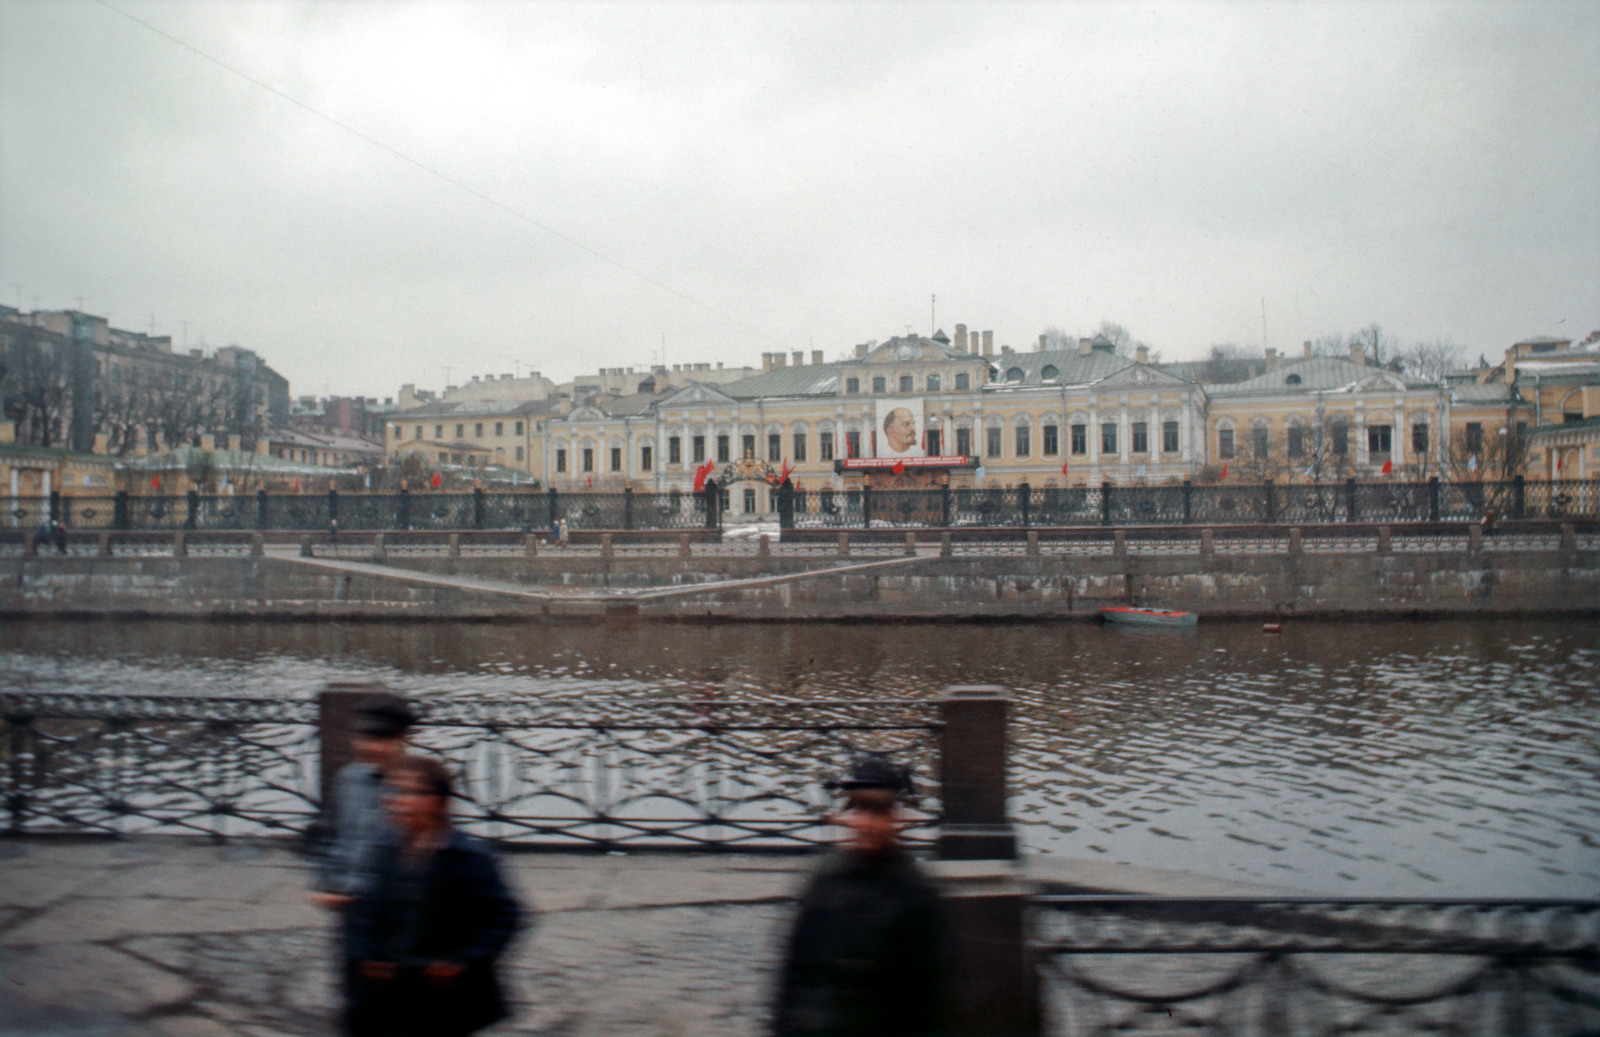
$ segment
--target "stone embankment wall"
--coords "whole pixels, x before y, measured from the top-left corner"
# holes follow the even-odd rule
[[[515,583],[535,596],[521,597],[472,586],[418,585],[364,571],[345,572],[275,557],[14,558],[0,561],[0,615],[8,617],[106,617],[470,619],[632,616],[673,620],[916,619],[1038,619],[1092,617],[1102,605],[1136,604],[1193,610],[1207,616],[1270,617],[1278,616],[1600,614],[1600,550],[1568,549],[1559,551],[1249,554],[1198,556],[1037,556],[923,557],[900,567],[792,579],[793,574],[839,566],[841,560],[812,557],[611,558],[582,557],[406,559],[394,572],[426,572]],[[667,587],[690,593],[656,594]]]

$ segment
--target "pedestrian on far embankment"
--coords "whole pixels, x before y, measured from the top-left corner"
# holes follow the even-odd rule
[[[404,699],[390,692],[376,692],[363,698],[356,708],[350,732],[350,743],[356,759],[339,770],[328,805],[331,835],[319,856],[312,902],[339,914],[341,945],[340,965],[343,987],[348,1001],[355,978],[355,962],[349,951],[349,908],[371,883],[374,858],[380,845],[395,838],[393,824],[384,803],[386,775],[406,753],[408,735],[416,717]]]
[[[493,855],[481,844],[453,830],[450,821],[451,776],[447,768],[433,757],[405,756],[391,769],[389,805],[397,837],[381,845],[375,855],[372,882],[351,907],[350,949],[357,966],[347,1016],[350,1033],[356,1037],[463,1037],[507,1017],[508,1012],[494,966],[519,924],[520,908],[502,879]]]
[[[848,778],[836,785],[846,799],[833,818],[846,832],[842,845],[821,860],[800,898],[799,912],[785,954],[774,1013],[773,1034],[780,1037],[931,1037],[946,1030],[947,934],[936,889],[906,852],[901,840],[903,799],[912,790],[908,772],[880,754],[858,757]]]

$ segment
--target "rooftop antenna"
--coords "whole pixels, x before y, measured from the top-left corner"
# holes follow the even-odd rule
[[[936,293],[930,296],[930,337],[935,333],[936,327]]]

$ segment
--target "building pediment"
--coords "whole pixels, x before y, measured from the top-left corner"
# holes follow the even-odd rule
[[[1134,387],[1167,387],[1184,386],[1189,384],[1183,379],[1141,363],[1133,362],[1129,366],[1106,377],[1093,384],[1108,389]]]
[[[1355,386],[1356,393],[1383,392],[1406,392],[1406,385],[1403,379],[1397,375],[1385,373],[1375,373],[1358,380]]]
[[[676,407],[695,407],[733,405],[736,401],[732,397],[712,386],[697,382],[686,385],[659,402],[656,406],[658,410]]]
[[[926,362],[948,363],[951,358],[945,347],[936,340],[915,336],[893,338],[874,347],[855,363],[866,365],[902,365],[907,363]],[[975,361],[981,358],[973,357]]]

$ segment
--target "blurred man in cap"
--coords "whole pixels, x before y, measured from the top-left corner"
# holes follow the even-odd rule
[[[390,692],[382,691],[367,695],[358,704],[351,723],[350,742],[356,759],[339,770],[327,805],[332,834],[319,856],[312,902],[341,914],[343,985],[348,998],[354,979],[355,962],[350,958],[348,908],[371,882],[374,856],[379,845],[394,838],[394,829],[384,803],[386,774],[405,755],[407,737],[417,718],[403,698]]]
[[[845,830],[844,841],[821,861],[800,898],[798,916],[787,947],[779,983],[773,1030],[777,1037],[825,1036],[922,1037],[939,1033],[944,1022],[945,946],[937,892],[901,845],[903,798],[912,791],[908,772],[880,754],[858,756],[848,777],[835,785],[845,802],[832,819]]]

